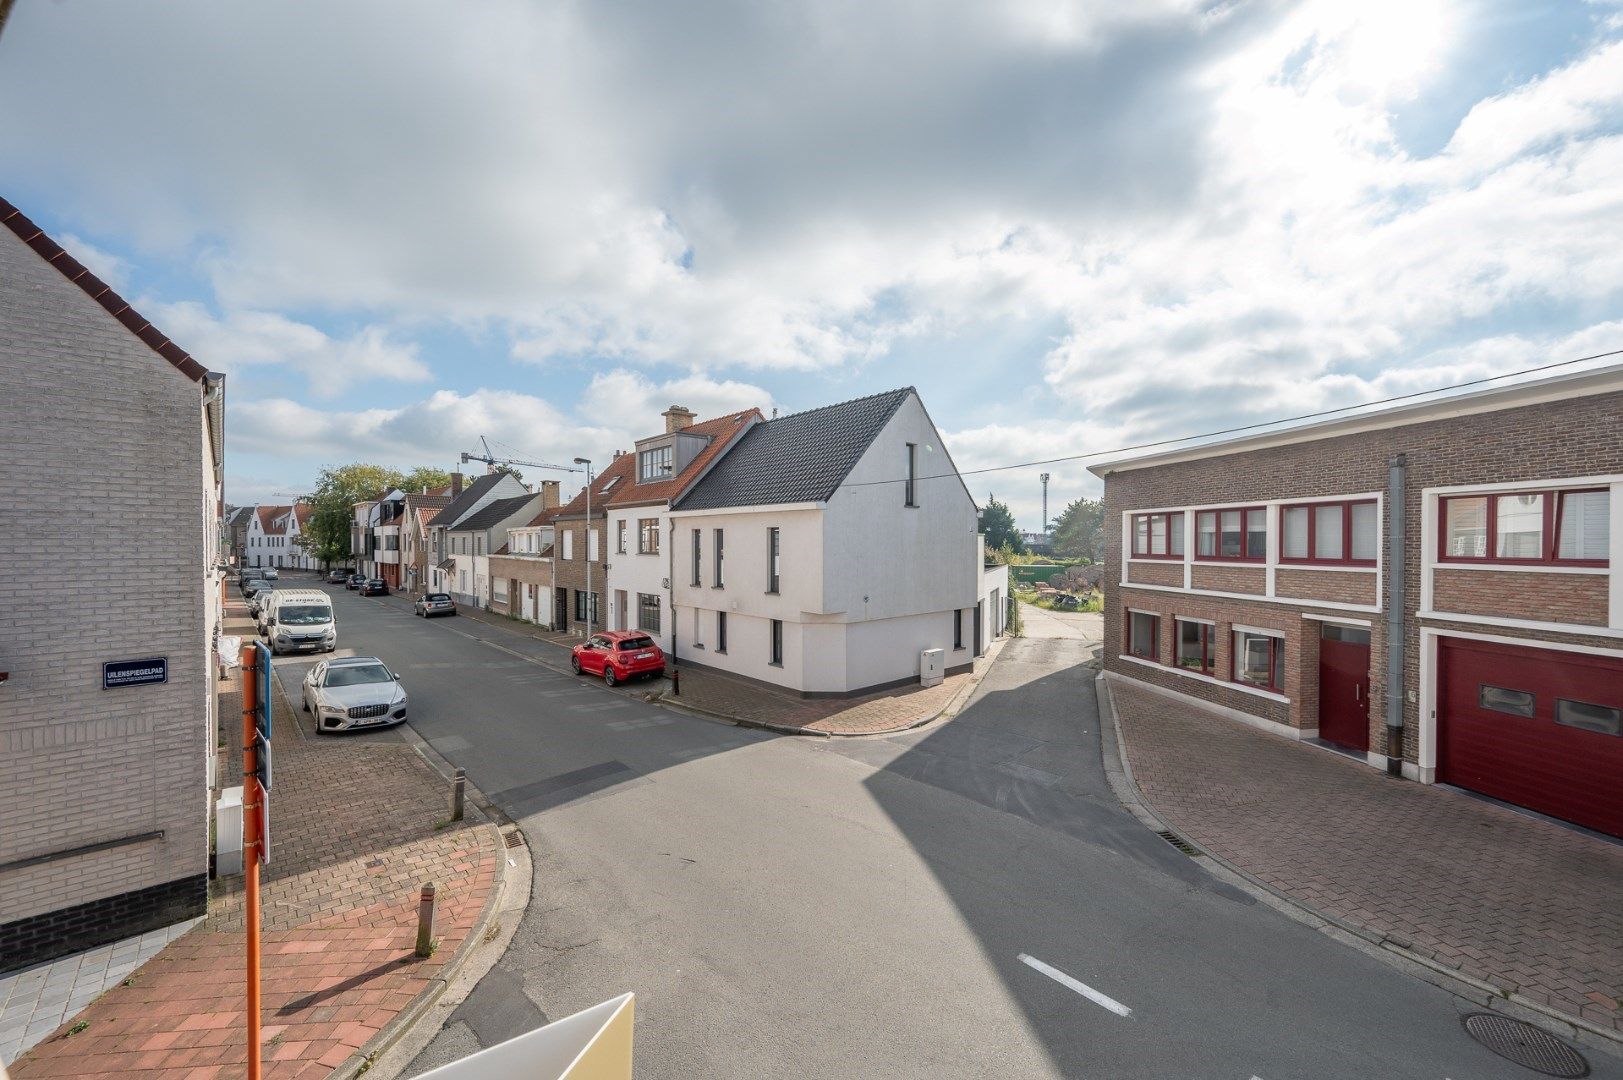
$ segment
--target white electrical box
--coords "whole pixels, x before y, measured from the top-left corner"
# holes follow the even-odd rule
[[[223,789],[216,803],[215,846],[216,850],[215,877],[227,877],[243,872],[243,787],[239,785]]]
[[[922,650],[920,661],[920,682],[922,686],[932,686],[940,684],[944,679],[944,665],[945,649],[939,649]]]

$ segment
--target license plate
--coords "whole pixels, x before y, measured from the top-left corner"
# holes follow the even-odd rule
[[[635,659],[651,659],[654,655],[650,652],[643,652],[635,655]]]

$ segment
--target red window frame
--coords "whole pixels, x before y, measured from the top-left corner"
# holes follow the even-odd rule
[[[1438,530],[1437,559],[1439,564],[1607,567],[1610,559],[1574,559],[1559,557],[1560,518],[1565,502],[1564,496],[1609,491],[1604,486],[1566,489],[1529,489],[1468,493],[1440,496],[1438,500],[1437,523]],[[1542,496],[1541,556],[1534,558],[1500,557],[1496,553],[1498,546],[1498,500],[1504,496]],[[1447,508],[1452,501],[1486,499],[1486,554],[1479,556],[1456,555],[1448,553]]]
[[[1195,548],[1192,558],[1199,562],[1255,563],[1265,563],[1268,532],[1266,510],[1264,506],[1232,506],[1195,511]],[[1226,556],[1221,554],[1222,542],[1222,514],[1237,512],[1241,515],[1240,539],[1241,545],[1241,556]],[[1255,555],[1250,552],[1248,521],[1251,512],[1259,512],[1264,515],[1263,550]],[[1201,519],[1209,515],[1214,517],[1215,530],[1214,555],[1202,555],[1198,552]]]
[[[1231,626],[1229,630],[1231,643],[1230,654],[1229,681],[1241,686],[1262,689],[1283,694],[1281,663],[1278,657],[1285,641],[1282,637],[1260,633]],[[1270,644],[1268,662],[1269,682],[1266,686],[1247,680],[1240,680],[1237,675],[1240,650],[1232,645],[1234,637],[1240,634],[1248,634],[1252,636],[1265,638]],[[1276,677],[1280,679],[1279,683],[1275,682]]]
[[[1216,624],[1192,618],[1180,618],[1174,615],[1174,634],[1172,654],[1167,663],[1181,671],[1190,671],[1200,674],[1216,677]],[[1180,656],[1182,641],[1181,628],[1185,624],[1199,627],[1201,633],[1202,665],[1199,669],[1185,667]]]
[[[1159,633],[1161,616],[1155,613],[1137,612],[1131,609],[1124,609],[1124,635],[1127,655],[1136,659],[1160,662],[1159,651]],[[1154,620],[1150,650],[1148,656],[1139,656],[1134,652],[1133,617],[1136,613]]]
[[[1279,543],[1279,563],[1283,565],[1339,565],[1365,567],[1376,567],[1377,559],[1356,559],[1352,557],[1352,507],[1360,505],[1378,506],[1377,499],[1357,499],[1353,500],[1323,500],[1305,503],[1298,502],[1280,505]],[[1342,507],[1342,558],[1323,558],[1317,556],[1317,508],[1331,506]],[[1305,557],[1287,556],[1285,546],[1285,512],[1297,509],[1308,509],[1308,533],[1307,548],[1309,555]],[[1380,543],[1380,518],[1377,508],[1376,527],[1377,551]]]
[[[1131,557],[1135,559],[1153,559],[1173,561],[1183,561],[1186,556],[1181,553],[1175,554],[1171,552],[1173,531],[1173,518],[1180,519],[1177,523],[1181,533],[1185,511],[1180,510],[1145,513],[1132,515],[1131,528]],[[1153,534],[1153,521],[1156,517],[1165,520],[1167,553],[1153,553],[1148,550],[1150,539]],[[1139,521],[1146,521],[1145,548],[1141,551],[1139,541]]]

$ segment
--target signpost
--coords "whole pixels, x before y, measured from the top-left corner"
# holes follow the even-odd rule
[[[254,641],[244,645],[240,660],[243,679],[243,843],[245,886],[247,1058],[249,1080],[261,1080],[260,943],[259,868],[269,862],[269,792],[272,786],[271,743],[272,721],[271,694],[271,652],[263,642]]]

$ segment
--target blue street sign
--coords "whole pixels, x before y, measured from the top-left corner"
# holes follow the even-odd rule
[[[256,711],[256,725],[263,739],[268,743],[272,733],[272,688],[271,650],[265,643],[256,641],[255,648],[258,679],[259,702]]]
[[[118,687],[151,684],[159,684],[167,682],[167,657],[145,659],[109,662],[103,663],[103,689],[110,689]]]

